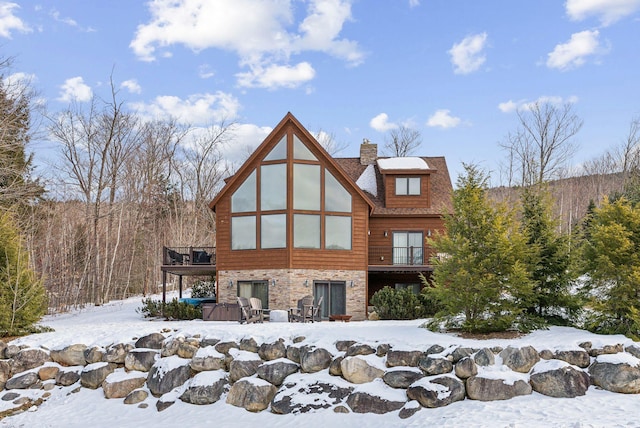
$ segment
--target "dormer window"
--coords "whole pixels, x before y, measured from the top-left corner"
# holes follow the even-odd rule
[[[404,195],[420,195],[421,183],[421,177],[396,177],[395,182],[395,194],[403,196]]]

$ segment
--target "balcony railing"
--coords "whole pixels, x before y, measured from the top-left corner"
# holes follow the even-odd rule
[[[386,246],[384,247],[369,247],[369,265],[398,266],[422,266],[430,264],[429,259],[432,256],[430,247],[416,247],[412,246],[406,247],[398,247]]]
[[[207,246],[192,246],[188,247],[163,247],[163,265],[216,265],[216,251],[215,247]]]

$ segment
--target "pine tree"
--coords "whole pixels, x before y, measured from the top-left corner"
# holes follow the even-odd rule
[[[494,203],[487,196],[486,177],[474,166],[464,165],[466,174],[458,178],[457,187],[453,196],[453,214],[445,217],[447,233],[433,238],[428,242],[438,253],[446,255],[435,261],[434,286],[431,290],[444,309],[436,319],[451,321],[460,314],[464,315],[463,329],[469,331],[501,331],[515,326],[520,316],[530,304],[532,285],[526,268],[527,252],[525,239],[518,227],[514,214],[503,205]]]

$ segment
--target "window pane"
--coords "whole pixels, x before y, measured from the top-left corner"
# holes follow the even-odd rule
[[[311,248],[316,249],[320,248],[320,215],[310,215],[296,214],[294,217],[294,248]]]
[[[286,164],[276,164],[274,165],[265,165],[261,166],[261,211],[286,209],[287,184],[286,177]]]
[[[330,282],[330,314],[346,314],[346,283],[341,281]]]
[[[325,211],[346,212],[351,212],[351,195],[347,191],[329,171],[325,170]]]
[[[254,281],[252,289],[252,296],[250,297],[255,297],[260,299],[262,304],[262,309],[268,309],[268,281]]]
[[[313,154],[295,134],[293,135],[294,147],[294,159],[307,160],[318,160]]]
[[[277,215],[265,215],[261,216],[261,249],[274,248],[286,248],[286,214],[279,214]]]
[[[277,144],[271,151],[264,159],[265,161],[278,160],[282,160],[286,159],[287,146],[286,141],[287,135],[286,137],[286,133]]]
[[[232,196],[232,212],[235,213],[256,211],[256,171],[254,170],[247,178],[241,186],[236,190]]]
[[[420,177],[410,177],[412,178],[408,178],[408,194],[411,195],[420,195]]]
[[[248,298],[252,297],[252,282],[250,281],[238,281],[238,297],[243,297]]]
[[[407,178],[402,177],[402,178],[397,177],[395,181],[396,181],[396,189],[395,194],[398,195],[407,195]]]
[[[351,217],[341,216],[325,216],[325,249],[334,249],[351,250]]]
[[[231,227],[232,225],[232,235],[231,239],[232,243],[232,250],[255,249],[256,247],[256,216],[244,216],[242,217],[232,217]]]
[[[305,210],[320,210],[320,165],[294,164],[294,209]]]

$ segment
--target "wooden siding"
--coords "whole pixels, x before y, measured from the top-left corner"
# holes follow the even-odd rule
[[[384,175],[385,187],[385,194],[386,208],[428,208],[431,206],[430,195],[430,175],[426,174],[422,175],[418,174],[406,174],[400,175],[392,174]],[[420,195],[396,195],[396,177],[421,177],[421,191]]]
[[[374,247],[393,246],[393,231],[422,231],[425,238],[428,236],[428,231],[431,230],[432,234],[444,230],[444,223],[442,218],[433,216],[431,217],[374,217],[370,219],[369,224],[370,235],[369,236],[369,246]],[[386,231],[388,236],[384,236]]]

